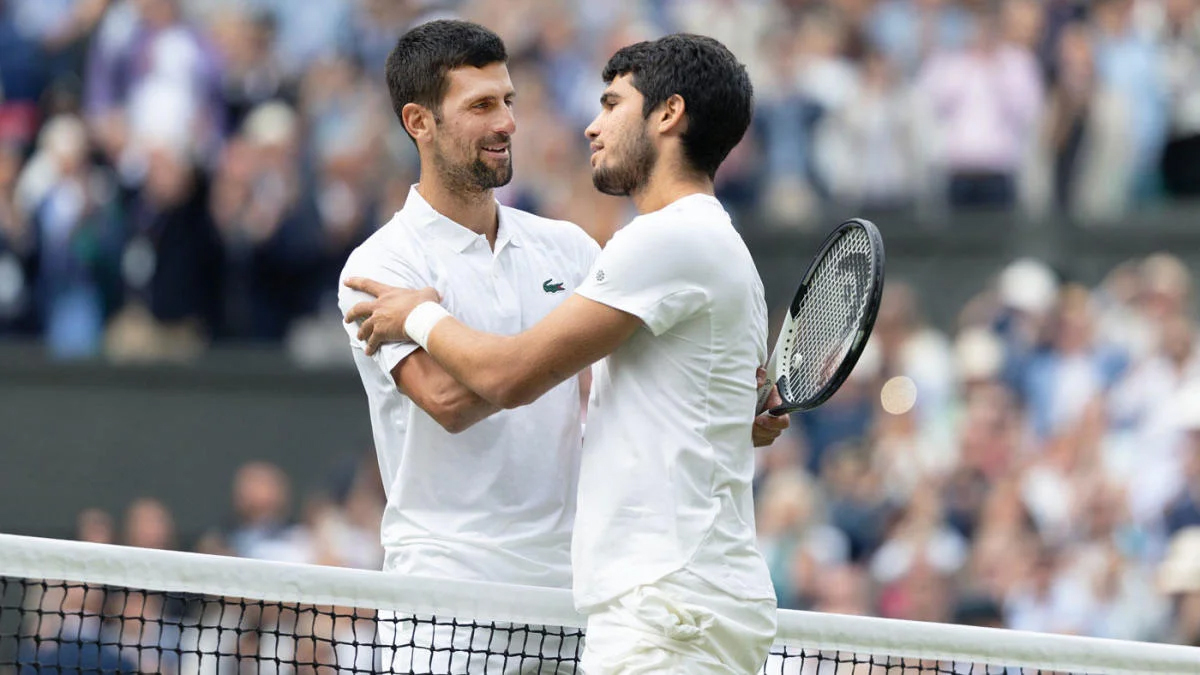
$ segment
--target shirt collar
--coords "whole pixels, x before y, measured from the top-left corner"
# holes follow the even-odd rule
[[[454,221],[435,210],[420,194],[417,189],[418,185],[414,183],[411,187],[402,211],[403,216],[415,225],[424,226],[432,236],[445,242],[457,252],[464,252],[482,236]],[[519,235],[511,217],[507,215],[497,199],[498,215],[498,226],[495,250],[499,251],[506,246],[519,246]]]
[[[498,216],[498,223],[497,238],[495,250],[498,252],[507,246],[520,247],[520,231],[513,218],[501,204],[497,200]]]

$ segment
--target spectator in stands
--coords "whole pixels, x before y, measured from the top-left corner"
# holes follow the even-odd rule
[[[319,563],[367,569],[381,569],[384,555],[378,531],[386,499],[383,490],[378,466],[373,456],[347,458],[339,462],[331,473],[333,479],[327,488],[328,494],[319,494],[305,506],[306,525],[312,533],[314,554]]]
[[[176,548],[177,544],[173,517],[161,501],[151,498],[140,498],[131,503],[125,513],[124,532],[124,545],[137,547],[168,550]]]
[[[894,65],[880,52],[868,51],[863,58],[855,90],[846,104],[826,112],[815,131],[814,150],[818,171],[826,183],[833,199],[853,210],[889,210],[913,206],[927,193],[929,180],[928,154],[921,148],[924,129],[910,90],[897,76]]]
[[[1029,576],[1013,588],[1004,600],[1005,610],[1005,625],[1009,628],[1042,632],[1081,633],[1086,618],[1086,606],[1082,603],[1087,594],[1081,579],[1072,578],[1061,573],[1060,553],[1047,548],[1039,553]]]
[[[1170,195],[1176,197],[1200,197],[1200,4],[1194,0],[1169,0],[1163,3],[1166,19],[1163,34],[1159,36],[1165,50],[1166,83],[1168,87],[1170,128],[1161,166],[1165,188]]]
[[[59,116],[49,121],[40,133],[38,151],[27,165],[20,179],[21,198],[27,207],[37,251],[36,303],[51,354],[58,357],[86,357],[99,353],[105,321],[120,292],[119,269],[124,233],[112,203],[113,186],[106,176],[92,167],[88,157],[88,141],[83,123],[75,116]]]
[[[84,542],[107,544],[115,544],[115,529],[112,517],[105,511],[95,508],[88,508],[79,513],[76,524],[76,540]]]
[[[58,86],[75,88],[76,84],[71,82],[84,64],[87,39],[98,24],[111,0],[8,0],[16,27],[19,32],[38,46],[39,65],[38,70],[47,88]]]
[[[1189,527],[1200,526],[1200,382],[1192,382],[1180,395],[1173,407],[1175,422],[1186,435],[1181,454],[1183,458],[1183,488],[1166,508],[1165,517],[1165,526],[1168,534],[1176,534]]]
[[[276,59],[272,49],[275,39],[275,28],[268,12],[234,4],[216,12],[210,20],[212,39],[221,56],[221,96],[224,124],[222,135],[226,137],[236,133],[252,110],[264,103],[283,96],[288,84],[282,65]]]
[[[355,38],[352,32],[354,4],[351,0],[308,0],[299,4],[291,0],[259,0],[258,4],[268,10],[275,26],[276,38],[274,42],[275,60],[284,67],[289,79],[299,79],[311,64],[319,60],[346,53],[352,49]]]
[[[22,153],[16,142],[0,141],[0,335],[8,334],[25,335],[35,333],[33,292],[28,281],[34,276],[36,237],[30,225],[26,210],[19,205],[17,197],[17,184],[22,165]]]
[[[1175,499],[1185,487],[1185,474],[1187,431],[1178,413],[1187,398],[1187,389],[1200,382],[1200,361],[1196,357],[1194,329],[1191,321],[1181,316],[1167,318],[1158,332],[1159,340],[1154,351],[1135,362],[1127,374],[1115,386],[1109,398],[1109,409],[1113,424],[1113,446],[1109,451],[1109,460],[1126,470],[1129,505],[1137,522],[1157,527],[1167,504]]]
[[[1160,566],[1158,580],[1160,590],[1170,596],[1172,603],[1173,624],[1167,639],[1176,644],[1200,646],[1200,527],[1189,527],[1178,532],[1172,540],[1166,557]]]
[[[129,303],[115,322],[109,337],[108,350],[113,358],[127,359],[168,358],[177,360],[194,357],[203,347],[221,321],[221,274],[224,254],[219,235],[207,211],[208,179],[183,148],[165,143],[146,146],[147,172],[144,185],[131,204],[129,216],[130,237],[123,268]]]
[[[310,533],[290,521],[291,491],[288,478],[278,466],[267,462],[257,461],[242,465],[235,474],[233,486],[233,503],[236,521],[228,536],[229,545],[236,555],[243,557],[294,562],[310,562],[312,558]]]
[[[1061,30],[1056,52],[1053,56],[1042,142],[1049,164],[1053,203],[1060,210],[1075,213],[1079,200],[1091,197],[1103,188],[1094,185],[1093,168],[1110,146],[1111,133],[1106,133],[1112,126],[1094,115],[1099,94],[1094,61],[1091,35],[1083,21],[1066,25]]]
[[[805,472],[794,467],[773,471],[759,493],[760,515],[756,521],[759,544],[770,567],[780,608],[808,609],[825,581],[824,572],[831,567],[847,563],[850,551],[849,541],[844,533],[826,523],[822,507],[824,500],[820,486]]]
[[[18,5],[12,0],[0,0],[0,91],[3,95],[0,99],[0,141],[14,144],[22,148],[32,143],[36,135],[39,123],[37,103],[47,82],[36,37],[23,28]]]
[[[352,19],[354,23],[352,30],[354,35],[353,54],[372,82],[382,82],[386,59],[394,45],[397,36],[402,34],[417,23],[436,18],[451,18],[452,12],[440,7],[437,3],[395,2],[391,0],[363,0],[358,2]]]
[[[984,501],[972,531],[972,548],[962,589],[964,593],[979,594],[1002,603],[1031,578],[1040,543],[1028,512],[1022,502],[1017,480],[1010,478],[998,481],[991,487],[983,487]]]
[[[915,423],[922,434],[931,434],[946,412],[953,385],[951,350],[949,342],[941,332],[928,324],[923,315],[919,300],[913,287],[901,280],[892,279],[885,287],[879,314],[872,336],[872,342],[878,345],[881,361],[881,373],[882,378],[907,377],[914,383],[919,394],[920,405],[915,411]],[[934,447],[929,451],[935,455],[940,448]]]
[[[874,600],[866,573],[857,565],[847,564],[833,566],[822,571],[822,579],[815,589],[816,597],[812,605],[812,611],[831,613],[864,616],[875,615]]]
[[[1028,364],[1024,384],[1032,416],[1031,421],[1035,432],[1044,439],[1062,432],[1076,423],[1100,393],[1114,383],[1126,364],[1124,355],[1107,345],[1094,332],[1093,302],[1087,289],[1080,286],[1069,286],[1062,291],[1050,325],[1046,349]]]
[[[119,0],[110,7],[97,31],[88,60],[84,104],[88,124],[107,157],[118,166],[127,185],[138,185],[148,173],[146,143],[165,144],[203,157],[213,151],[223,129],[220,72],[215,50],[201,30],[182,16],[178,0]]]
[[[1096,0],[1090,9],[1096,38],[1095,59],[1097,74],[1103,87],[1114,94],[1113,111],[1123,122],[1119,125],[1130,135],[1128,153],[1110,166],[1113,170],[1121,169],[1117,162],[1128,165],[1124,183],[1116,183],[1117,192],[1125,194],[1129,200],[1144,199],[1151,195],[1158,177],[1157,172],[1168,127],[1168,94],[1163,75],[1163,50],[1138,30],[1133,21],[1134,0]],[[1100,214],[1095,216],[1116,216],[1120,213]]]
[[[337,288],[337,278],[348,254],[372,233],[379,221],[376,202],[382,156],[376,140],[384,137],[388,129],[387,118],[380,112],[387,109],[386,101],[365,77],[365,73],[355,64],[344,58],[332,58],[313,65],[303,81],[301,109],[304,113],[304,128],[308,129],[309,158],[313,165],[312,187],[308,191],[313,204],[305,208],[314,212],[321,229],[317,234],[319,245],[315,287],[331,296],[324,299],[331,307],[337,304],[331,290]]]
[[[947,199],[953,208],[1007,208],[1015,205],[1020,171],[1034,139],[1035,124],[1043,102],[1043,86],[1035,58],[1028,48],[1005,41],[996,12],[990,10],[977,12],[971,37],[965,48],[934,53],[922,68],[915,87],[926,99],[936,127],[942,132],[938,143],[947,180]]]
[[[885,540],[871,558],[869,568],[872,578],[883,588],[893,587],[904,595],[909,582],[941,588],[945,578],[955,575],[967,561],[968,547],[966,540],[946,523],[942,503],[934,484],[930,482],[920,486],[913,492],[907,505],[894,521]]]
[[[321,220],[313,203],[304,199],[308,191],[300,162],[302,155],[301,121],[292,106],[274,100],[255,109],[247,118],[240,135],[232,140],[222,155],[208,207],[221,235],[228,261],[225,336],[238,340],[279,341],[285,336],[292,319],[315,311],[322,280],[320,273],[325,253]]]
[[[926,60],[934,53],[961,49],[968,43],[975,19],[960,4],[947,0],[881,0],[868,22],[868,29],[873,41],[906,76],[914,76]]]
[[[834,447],[823,461],[821,479],[826,487],[828,510],[830,522],[848,537],[850,545],[849,555],[851,561],[856,563],[869,560],[884,540],[886,533],[885,529],[895,513],[894,506],[885,500],[885,492],[881,489],[880,478],[873,470],[862,448],[848,445]]]

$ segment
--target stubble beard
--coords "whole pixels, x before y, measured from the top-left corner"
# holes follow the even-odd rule
[[[615,196],[628,196],[642,189],[647,184],[652,170],[657,160],[657,151],[643,126],[640,134],[635,138],[623,162],[619,161],[612,167],[599,166],[593,169],[592,176],[594,187],[602,193]]]

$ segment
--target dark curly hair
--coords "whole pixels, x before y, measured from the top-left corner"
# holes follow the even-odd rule
[[[675,93],[684,99],[688,126],[682,136],[683,153],[693,168],[712,178],[720,165],[742,138],[752,120],[753,88],[745,68],[723,44],[713,38],[691,34],[673,34],[651,41],[640,42],[620,49],[610,58],[603,71],[603,80],[607,83],[622,75],[631,74],[633,86],[645,97],[643,112],[645,117]]]

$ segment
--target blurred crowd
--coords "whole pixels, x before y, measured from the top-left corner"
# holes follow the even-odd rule
[[[514,183],[498,192],[504,203],[577,222],[602,243],[630,215],[627,204],[592,190],[581,130],[597,110],[600,65],[620,45],[675,30],[709,33],[725,42],[747,64],[758,91],[755,126],[718,175],[718,190],[745,228],[800,227],[831,207],[936,214],[985,209],[1104,222],[1150,203],[1200,194],[1200,0],[648,0],[608,3],[567,0],[0,0],[0,336],[34,336],[62,357],[188,358],[213,341],[283,343],[315,359],[348,351],[336,319],[335,280],[346,254],[398,209],[416,175],[415,151],[391,118],[380,69],[397,35],[418,20],[456,15],[485,23],[506,38],[517,95]],[[922,322],[919,297],[891,279],[869,350],[842,391],[821,409],[796,417],[792,430],[760,456],[758,527],[782,607],[1200,644],[1200,380],[1192,273],[1174,256],[1157,255],[1119,265],[1094,289],[1069,282],[1035,259],[1015,261],[963,309],[950,334]],[[234,478],[233,522],[182,543],[164,503],[138,499],[119,525],[101,511],[80,515],[80,539],[370,568],[379,567],[378,526],[383,497],[370,456],[338,488],[311,498],[294,514],[286,474],[268,463],[249,463]]]
[[[500,200],[549,216],[573,220],[602,242],[631,214],[625,201],[598,195],[590,185],[582,130],[597,110],[600,67],[616,47],[679,29],[711,34],[728,44],[749,68],[758,93],[754,126],[717,177],[719,192],[745,229],[810,226],[824,211],[901,211],[950,224],[961,210],[1001,209],[1033,218],[1076,216],[1087,222],[1111,220],[1148,203],[1193,196],[1200,190],[1200,17],[1197,0],[648,0],[616,3],[549,0],[0,0],[0,336],[38,337],[60,358],[104,354],[114,359],[187,359],[214,341],[283,343],[310,362],[345,356],[332,323],[336,275],[347,253],[395,212],[416,176],[415,150],[391,117],[381,67],[398,34],[418,21],[447,15],[474,19],[497,30],[507,41],[517,97],[516,176]]]
[[[338,458],[322,485],[307,493],[296,494],[289,474],[280,466],[264,461],[249,461],[235,471],[230,489],[231,501],[227,508],[214,506],[210,525],[198,531],[180,533],[168,503],[153,497],[135,497],[118,517],[101,509],[89,508],[78,514],[75,537],[79,541],[166,550],[190,550],[202,553],[275,561],[381,570],[384,555],[378,535],[385,499],[374,453],[365,453],[360,457]]]
[[[20,642],[15,642],[14,675],[56,672],[154,673],[164,675],[216,675],[226,673],[274,673],[278,675],[374,672],[376,613],[362,608],[224,601],[220,598],[38,581],[22,586],[21,606],[29,610]],[[189,549],[204,553],[285,562],[379,569],[384,558],[378,534],[384,498],[373,454],[335,461],[324,485],[308,494],[296,495],[288,475],[277,464],[251,460],[234,472],[229,509],[214,509],[212,528],[185,535],[178,531],[169,504],[150,496],[133,499],[118,517],[99,509],[86,509],[77,517],[76,538],[80,541],[168,550]]]
[[[1094,289],[1066,281],[1035,259],[1016,260],[962,310],[952,336],[923,323],[917,297],[901,282],[889,282],[868,349],[839,393],[819,409],[795,417],[791,432],[762,454],[757,484],[758,530],[782,607],[1200,645],[1200,353],[1193,311],[1195,287],[1191,272],[1174,256],[1159,254],[1118,266]]]

